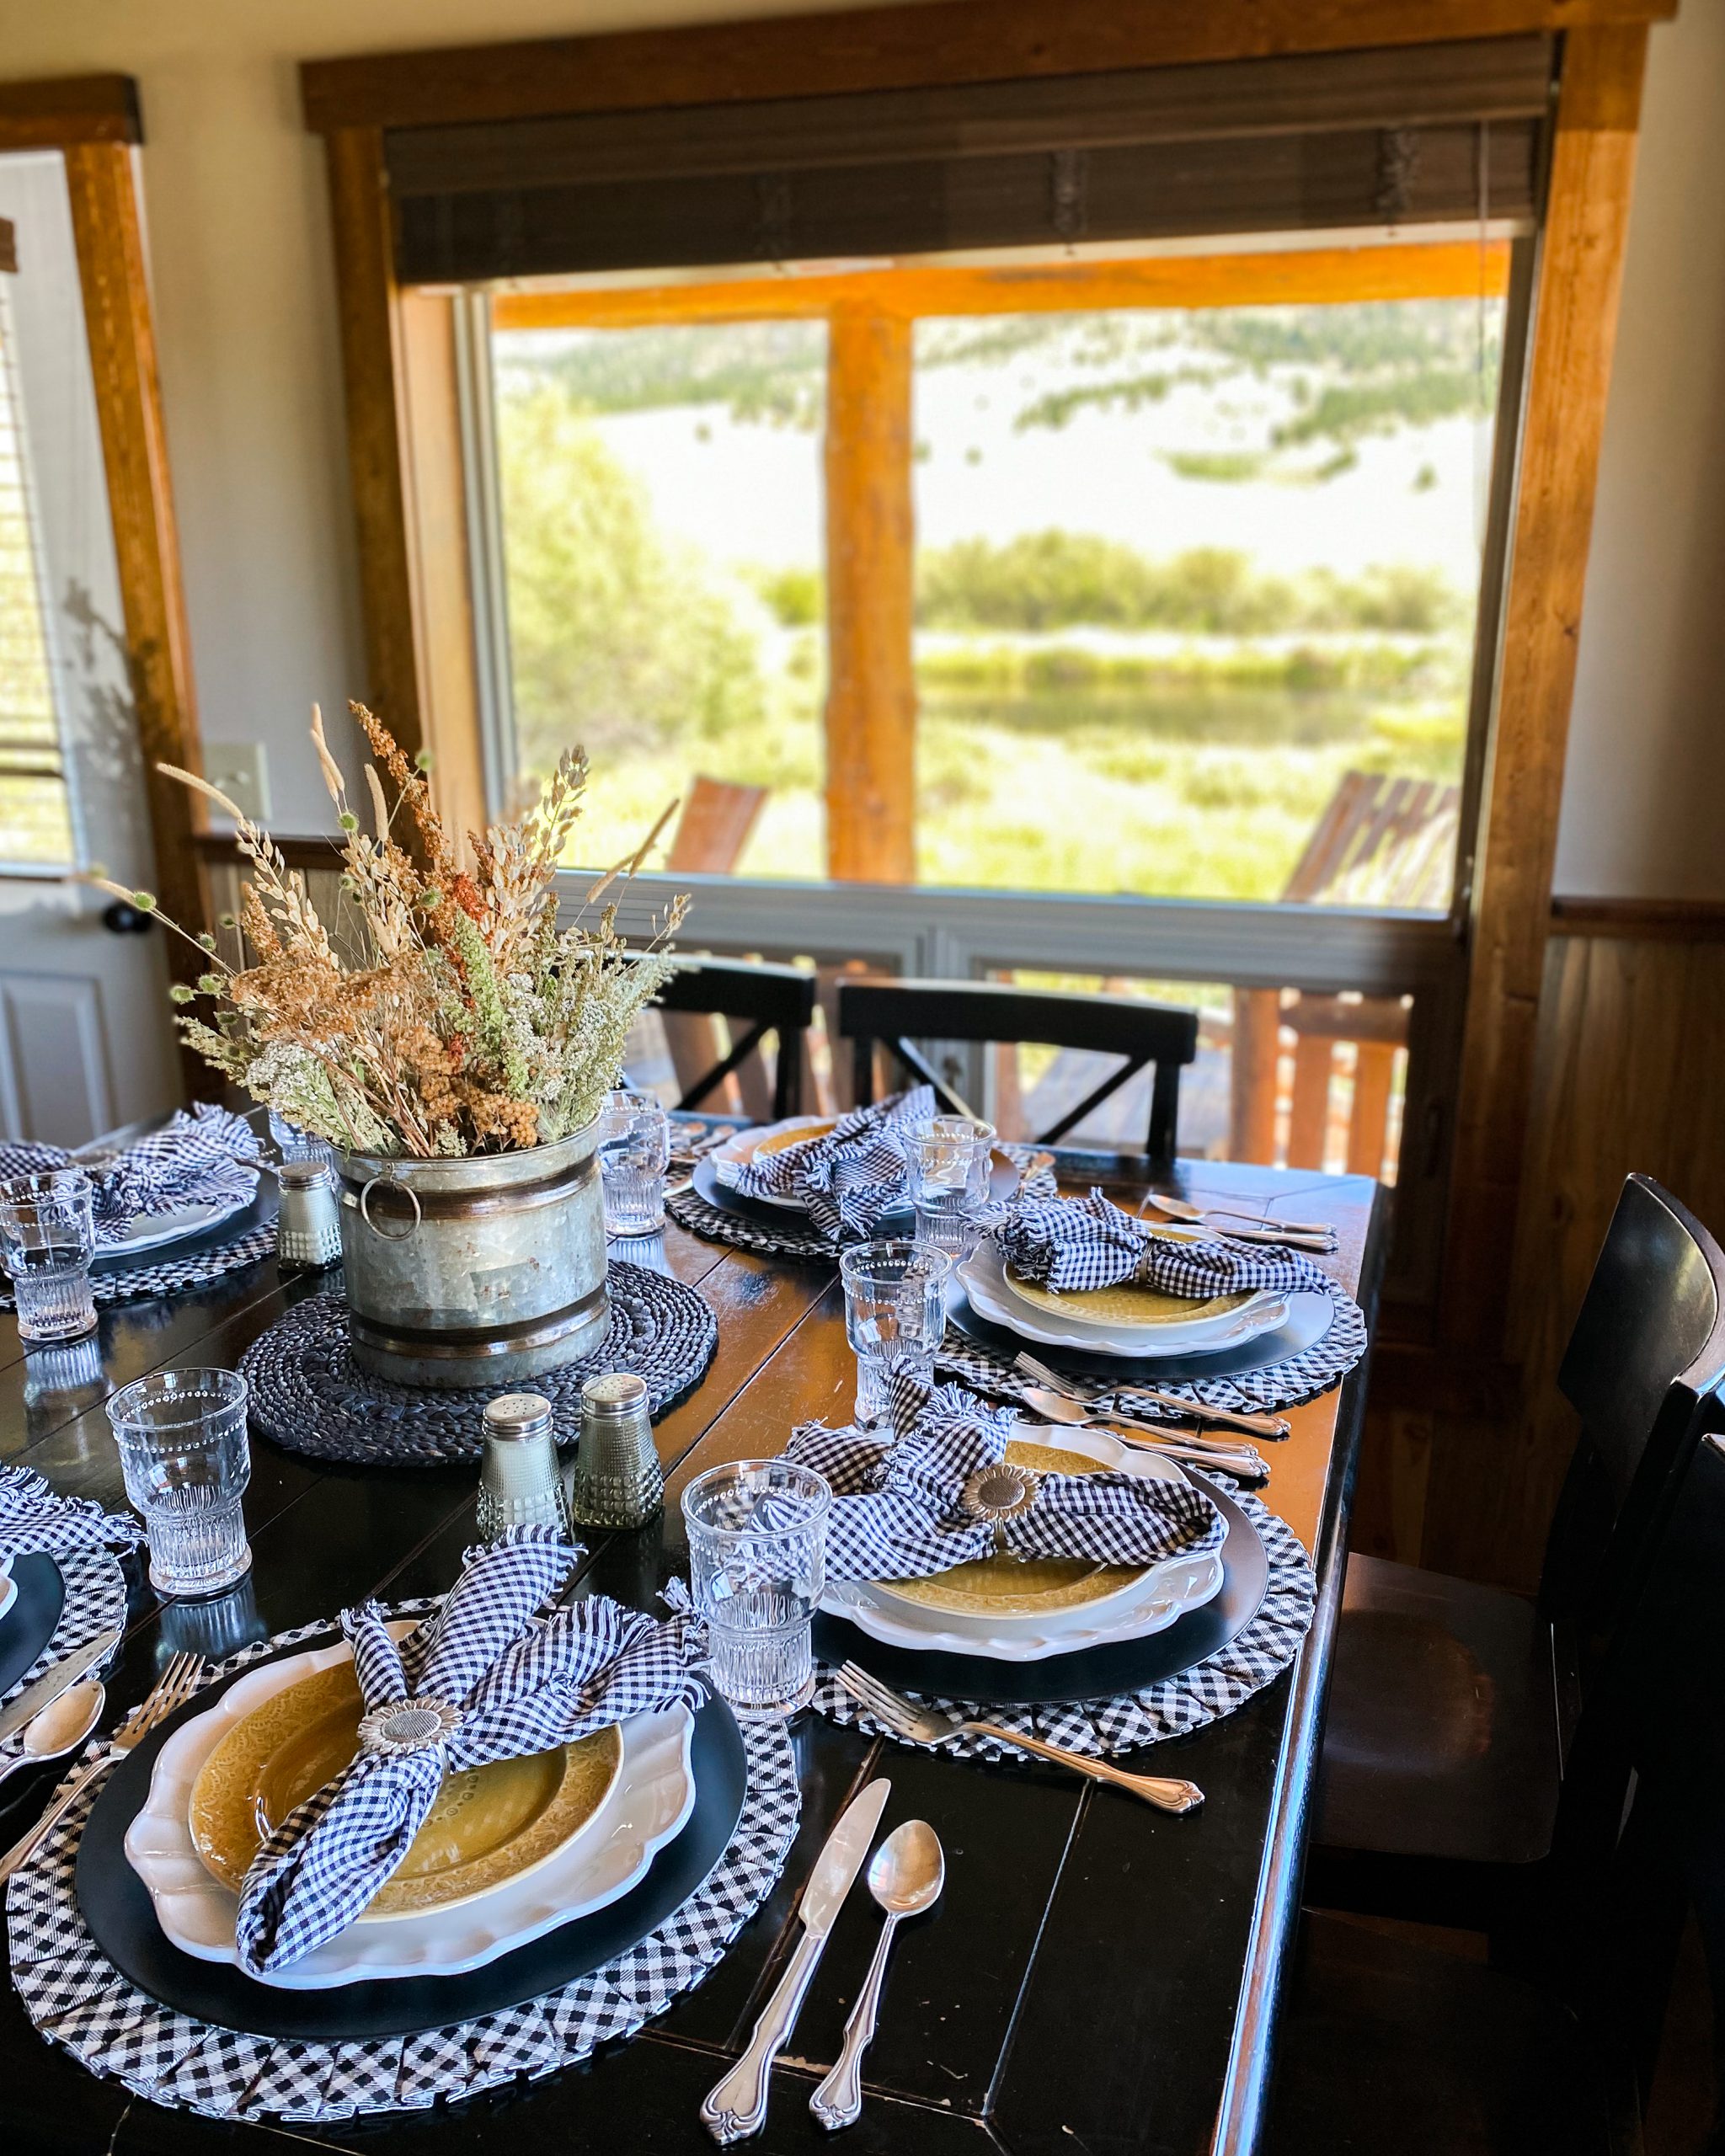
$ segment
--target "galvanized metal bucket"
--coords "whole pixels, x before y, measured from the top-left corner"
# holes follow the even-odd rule
[[[427,1160],[340,1155],[342,1250],[354,1358],[360,1369],[397,1381],[438,1388],[506,1388],[590,1351],[608,1322],[602,1197],[594,1124],[568,1139],[521,1151],[463,1158]]]

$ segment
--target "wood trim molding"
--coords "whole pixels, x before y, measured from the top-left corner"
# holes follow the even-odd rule
[[[623,328],[776,318],[824,318],[838,307],[862,302],[877,312],[908,318],[1131,308],[1218,308],[1262,305],[1502,296],[1508,286],[1510,243],[1467,240],[1095,260],[993,267],[910,264],[805,277],[751,277],[646,286],[572,288],[498,293],[492,301],[493,328]]]
[[[1541,250],[1515,522],[1504,601],[1501,668],[1470,928],[1471,950],[1439,1325],[1444,1346],[1489,1356],[1500,1348],[1512,1274],[1513,1243],[1503,1225],[1515,1218],[1531,1101],[1537,1016],[1551,910],[1551,879],[1594,494],[1621,280],[1646,42],[1642,27],[1614,26],[1576,32],[1566,40],[1546,215]]]
[[[0,151],[67,147],[72,144],[102,142],[134,144],[142,141],[142,126],[136,83],[131,77],[117,74],[101,74],[0,83]]]
[[[1725,899],[1701,900],[1635,899],[1558,896],[1552,899],[1551,931],[1552,937],[1601,938],[1637,942],[1725,942]]]
[[[1676,0],[1146,0],[1051,11],[1044,0],[937,0],[933,3],[494,45],[375,54],[302,63],[302,91],[307,127],[322,134],[354,127],[399,127],[955,84],[1638,24],[1671,16]]]

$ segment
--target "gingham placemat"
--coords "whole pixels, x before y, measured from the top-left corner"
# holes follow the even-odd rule
[[[825,1239],[799,1212],[785,1212],[783,1228],[710,1203],[692,1186],[666,1195],[665,1209],[681,1226],[706,1240],[722,1242],[761,1254],[836,1264],[841,1247]],[[1033,1195],[1053,1197],[1057,1190],[1053,1171],[1045,1165],[1049,1155],[1028,1145],[1005,1145],[998,1149],[1025,1171],[1021,1187]]]
[[[345,1303],[339,1294],[321,1294],[296,1305],[247,1348],[238,1365],[249,1386],[253,1425],[280,1446],[318,1459],[356,1464],[437,1464],[475,1461],[483,1449],[483,1412],[489,1390],[436,1390],[393,1383],[359,1369],[352,1359]],[[606,1371],[632,1371],[645,1379],[655,1417],[688,1393],[702,1378],[717,1348],[717,1326],[710,1310],[692,1286],[652,1269],[613,1258],[607,1271],[611,1321],[601,1344],[585,1356],[532,1379],[526,1387],[551,1401],[558,1442],[571,1443],[579,1433],[581,1386],[587,1378]]]
[[[601,1969],[523,2005],[410,2036],[327,2044],[252,2037],[169,2010],[122,1976],[101,1952],[84,1924],[74,1891],[77,1844],[96,1790],[82,1798],[11,1883],[7,1907],[13,1982],[36,2029],[99,2075],[117,2079],[147,2101],[221,2118],[310,2123],[392,2111],[417,2111],[511,2082],[540,2079],[585,2057],[601,2044],[629,2036],[706,1976],[778,1878],[797,1828],[801,1802],[793,1748],[782,1723],[741,1724],[749,1777],[741,1816],[730,1842],[702,1886],[655,1932]],[[258,1643],[211,1672],[212,1681],[269,1652],[335,1632],[322,1622]],[[435,1603],[402,1603],[392,1614],[416,1614]]]
[[[84,1646],[108,1629],[124,1626],[127,1607],[127,1589],[119,1559],[105,1550],[92,1549],[50,1553],[64,1581],[64,1600],[50,1641],[27,1671],[0,1698],[2,1709],[51,1666]],[[0,1744],[0,1767],[17,1758],[23,1748],[23,1729]],[[111,1658],[110,1654],[90,1674],[99,1677]]]
[[[1231,1412],[1279,1411],[1306,1403],[1338,1385],[1365,1355],[1370,1341],[1365,1319],[1358,1305],[1338,1288],[1332,1290],[1332,1316],[1326,1331],[1307,1348],[1262,1368],[1199,1380],[1156,1380],[1157,1389],[1204,1406]],[[1012,1354],[975,1340],[950,1322],[937,1358],[937,1369],[987,1394],[1024,1404],[1024,1380],[1013,1369]],[[1129,1412],[1132,1383],[1123,1380],[1119,1387]],[[1041,1357],[1049,1352],[1028,1338],[1024,1347]]]
[[[1030,1733],[1091,1757],[1114,1757],[1168,1737],[1182,1736],[1232,1712],[1289,1666],[1309,1627],[1315,1604],[1315,1578],[1307,1554],[1289,1528],[1250,1493],[1236,1497],[1262,1537],[1268,1558],[1268,1582],[1260,1609],[1236,1637],[1204,1662],[1138,1693],[1103,1704],[980,1706],[937,1696],[911,1695],[941,1711],[958,1718],[982,1718]],[[822,1664],[812,1705],[836,1722],[906,1742],[873,1721],[839,1684],[835,1672]],[[989,1739],[967,1737],[939,1748],[978,1758],[1024,1762],[1027,1756]]]

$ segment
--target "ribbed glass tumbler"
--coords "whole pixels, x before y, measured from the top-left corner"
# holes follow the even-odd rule
[[[237,1373],[214,1368],[155,1373],[124,1388],[106,1404],[121,1460],[127,1497],[144,1521],[148,1538],[150,1582],[165,1597],[199,1597],[221,1593],[248,1572],[252,1561],[241,1508],[250,1470],[247,1420],[247,1385]]]

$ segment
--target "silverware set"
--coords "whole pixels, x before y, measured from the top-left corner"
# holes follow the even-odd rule
[[[1185,1225],[1204,1227],[1235,1241],[1290,1247],[1319,1255],[1333,1254],[1338,1247],[1336,1230],[1329,1224],[1295,1222],[1227,1206],[1201,1207],[1176,1197],[1151,1192],[1139,1203],[1140,1214],[1151,1207],[1167,1219]],[[1235,1220],[1247,1224],[1239,1226],[1217,1225]]]
[[[702,2101],[699,2115],[715,2141],[724,2147],[759,2133],[766,2121],[772,2065],[788,2040],[835,1923],[868,1853],[891,1789],[888,1778],[876,1778],[849,1804],[828,1836],[804,1887],[797,1913],[802,1935],[739,2060]],[[901,1919],[932,1908],[943,1888],[944,1858],[938,1838],[925,1822],[910,1821],[900,1826],[882,1844],[868,1869],[868,1889],[886,1919],[866,1978],[846,2026],[839,2057],[809,2100],[811,2113],[830,2131],[854,2123],[861,2111],[861,2061],[875,2029],[881,1989],[893,1935]]]
[[[132,1711],[104,1750],[79,1771],[35,1825],[0,1860],[0,1883],[8,1880],[29,1859],[83,1792],[192,1695],[201,1683],[206,1666],[201,1656],[178,1652],[171,1657],[145,1700]]]
[[[1167,1431],[1172,1422],[1195,1422],[1201,1430],[1218,1429],[1279,1443],[1290,1435],[1290,1426],[1284,1417],[1274,1414],[1214,1408],[1141,1383],[1110,1385],[1107,1382],[1077,1379],[1054,1369],[1025,1351],[1015,1357],[1014,1369],[1036,1385],[1098,1413],[1117,1412],[1122,1419],[1135,1418],[1135,1426]],[[1161,1412],[1152,1422],[1142,1413],[1146,1406]]]

